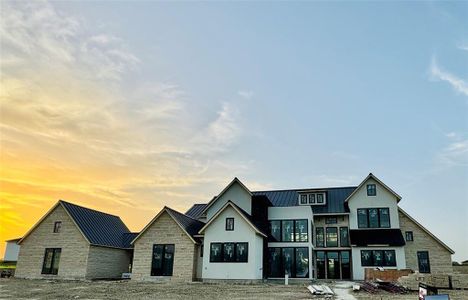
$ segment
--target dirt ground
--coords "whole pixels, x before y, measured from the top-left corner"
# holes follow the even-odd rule
[[[129,299],[133,300],[142,299],[269,299],[324,299],[324,296],[312,296],[306,288],[305,284],[290,285],[270,284],[245,285],[225,284],[185,283],[166,282],[162,283],[143,283],[128,281],[97,281],[93,282],[73,281],[21,280],[23,279],[0,279],[0,299]],[[369,294],[364,292],[354,293],[341,287],[342,293],[333,299],[370,299],[417,300],[417,292],[404,295],[396,295],[383,292],[378,294]],[[468,291],[450,291],[451,299],[468,299]]]

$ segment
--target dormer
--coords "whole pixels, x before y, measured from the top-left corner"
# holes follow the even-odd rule
[[[304,190],[306,191],[299,191],[298,194],[298,201],[299,205],[326,205],[327,199],[327,195],[326,191],[320,190],[308,190],[310,191]]]
[[[250,190],[236,177],[216,196],[210,201],[203,211],[201,215],[202,219],[206,217],[206,221],[209,221],[228,201],[232,202],[243,210],[250,215],[252,214],[252,194]]]

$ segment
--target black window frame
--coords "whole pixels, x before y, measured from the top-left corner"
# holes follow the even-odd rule
[[[366,188],[367,192],[367,196],[376,196],[376,184],[367,184]]]
[[[305,243],[309,241],[309,224],[308,219],[283,219],[281,220],[269,220],[269,241],[272,242],[297,243]],[[283,237],[283,223],[285,222],[292,222],[292,240],[285,240]],[[300,233],[296,230],[296,223],[298,222],[304,222],[304,223],[306,227],[306,238],[307,239],[303,240],[297,237],[301,237]],[[277,239],[277,238],[273,236],[272,231],[273,226],[272,222],[279,222],[280,228],[280,233],[279,235],[280,239]]]
[[[316,227],[316,235],[315,233],[316,239],[316,245],[314,245],[318,248],[324,248],[325,246],[325,231],[324,227]],[[320,242],[318,238],[320,236],[321,238]]]
[[[358,208],[357,211],[357,218],[358,228],[391,228],[391,222],[390,211],[389,207],[372,207],[370,208]],[[376,210],[377,214],[377,225],[375,226],[371,226],[371,223],[370,210]],[[382,225],[383,221],[381,216],[386,214],[382,213],[383,212],[387,212],[386,216],[388,216],[388,224],[385,226]],[[363,214],[359,213],[361,212],[365,212],[366,217],[365,222],[365,224],[361,224]]]
[[[395,267],[397,266],[396,257],[396,251],[391,249],[382,250],[380,249],[373,249],[371,250],[367,249],[365,250],[361,250],[361,266],[364,267]],[[365,253],[369,253],[369,260],[365,263],[363,262],[363,258]],[[378,264],[376,258],[376,254],[380,254],[382,258],[381,260],[382,264]],[[393,257],[392,261],[387,260],[387,254],[388,252],[392,253],[392,257]]]
[[[175,253],[175,244],[153,244],[153,247],[151,261],[151,270],[150,275],[153,276],[163,276],[168,277],[173,276],[174,261]],[[154,258],[154,253],[157,246],[158,246],[162,247],[161,258],[161,267],[157,269],[153,266],[155,265]],[[165,272],[165,268],[167,263],[166,257],[166,253],[169,252],[169,247],[172,247],[172,257],[171,262],[172,268],[171,266],[170,272]]]
[[[210,244],[210,257],[209,259],[210,263],[248,263],[249,242],[213,242],[211,243]],[[234,249],[233,251],[234,255],[231,259],[227,259],[224,254],[225,254],[225,245],[227,244],[232,244]],[[212,254],[213,245],[220,245],[220,252],[221,254],[219,258],[215,259]],[[243,245],[245,250],[246,254],[241,257],[240,258],[238,253],[239,245]]]
[[[61,252],[62,248],[45,248],[43,263],[41,274],[48,275],[57,275],[58,273],[58,269],[59,269],[58,265],[60,262]],[[50,252],[52,252],[52,255],[50,263],[50,267],[46,267],[47,259],[49,251]],[[57,259],[58,263],[57,261],[57,266],[55,269],[54,266]]]
[[[290,278],[310,278],[310,272],[311,254],[308,247],[268,247],[268,271],[267,278],[283,278],[285,273],[283,252],[287,249],[288,251],[292,250],[292,271],[291,269],[292,274],[288,274]],[[298,263],[297,259],[298,253],[298,248],[302,251],[306,250],[307,256],[307,273],[302,277],[297,277],[297,269]],[[272,272],[271,267],[271,261],[270,256],[273,250],[275,251],[279,249],[280,257],[279,262],[280,260],[280,269],[279,273],[281,274],[280,277],[271,276]]]
[[[316,203],[319,204],[324,204],[325,202],[325,194],[323,193],[317,193],[316,196]],[[319,199],[320,197],[320,201]]]
[[[418,269],[419,273],[427,274],[431,273],[431,267],[430,262],[429,251],[417,251],[417,255]],[[420,256],[421,255],[423,254],[427,254],[427,271],[425,268],[424,271],[421,267]]]
[[[308,200],[309,204],[316,204],[316,196],[314,195],[317,195],[312,193],[308,195]]]
[[[225,230],[228,231],[234,231],[234,219],[233,217],[229,217],[225,219]],[[232,223],[228,223],[230,222],[228,221],[232,221]],[[232,224],[232,227],[227,225],[231,225]]]
[[[348,227],[342,226],[343,227],[339,227],[339,234],[340,246],[343,247],[350,247],[349,229]],[[346,232],[346,238],[344,238],[342,232]],[[347,242],[343,243],[343,241],[344,240]]]
[[[307,205],[308,203],[308,194],[301,194],[300,197],[300,204],[303,205]]]
[[[405,231],[405,241],[414,241],[414,238],[413,231]]]
[[[62,225],[62,221],[56,221],[55,223],[54,221],[53,233],[60,233],[60,232]]]
[[[339,236],[338,227],[326,227],[325,232],[325,244],[327,248],[335,248],[339,246]],[[335,230],[336,238],[336,245],[329,245],[329,230]]]

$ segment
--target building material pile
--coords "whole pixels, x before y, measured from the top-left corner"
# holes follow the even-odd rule
[[[370,293],[376,293],[380,291],[378,290],[384,290],[391,293],[395,293],[403,294],[408,292],[406,288],[396,283],[389,282],[385,281],[378,280],[374,281],[366,281],[360,284],[360,290],[363,290]]]
[[[334,292],[326,285],[310,285],[307,287],[310,292],[315,295],[334,295]]]

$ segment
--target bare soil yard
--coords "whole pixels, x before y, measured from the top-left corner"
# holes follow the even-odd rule
[[[158,283],[141,283],[129,281],[97,281],[93,282],[75,281],[21,280],[23,279],[0,279],[0,299],[129,299],[133,300],[142,299],[248,299],[324,299],[324,296],[312,296],[306,288],[305,284],[290,285],[270,284],[245,285],[225,284],[179,283],[170,282]],[[417,300],[417,292],[404,295],[397,295],[386,293],[374,294],[374,295],[363,292],[355,293],[349,291],[348,295],[342,295],[334,299],[370,299]],[[450,291],[451,299],[468,299],[468,291]],[[334,288],[333,284],[329,285]]]

